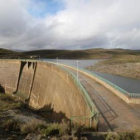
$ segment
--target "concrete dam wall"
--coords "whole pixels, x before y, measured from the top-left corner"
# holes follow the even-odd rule
[[[4,92],[8,94],[13,95],[17,97],[28,104],[30,106],[36,110],[37,110],[43,113],[48,117],[54,121],[61,121],[62,118],[66,118],[71,119],[73,115],[74,117],[73,121],[83,125],[87,125],[91,124],[92,126],[95,125],[95,124],[91,116],[92,114],[91,110],[87,103],[86,99],[85,99],[81,90],[75,83],[73,79],[70,74],[61,68],[55,65],[43,62],[28,61],[8,60],[0,60],[0,88],[1,92]],[[75,118],[77,117],[78,119]],[[82,119],[85,118],[87,119]]]

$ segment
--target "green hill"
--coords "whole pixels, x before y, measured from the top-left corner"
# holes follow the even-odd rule
[[[8,59],[15,58],[13,59],[22,58],[25,56],[21,53],[17,52],[5,49],[1,48],[0,49],[0,58],[3,59]]]
[[[5,49],[0,48],[0,58],[8,58],[6,59],[13,58],[15,59],[20,58],[30,58],[30,56],[34,56],[42,58],[53,58],[51,59],[58,57],[60,59],[106,59],[119,57],[125,55],[125,56],[127,55],[136,56],[140,56],[140,51],[136,50],[117,49],[101,49],[103,48],[96,49],[78,50],[38,50],[22,52],[17,52]]]
[[[27,56],[34,55],[40,56],[42,58],[54,58],[59,57],[59,59],[106,59],[111,58],[115,56],[115,57],[121,55],[140,55],[140,51],[133,50],[117,49],[89,49],[87,50],[37,50],[33,51],[23,52],[23,54]]]

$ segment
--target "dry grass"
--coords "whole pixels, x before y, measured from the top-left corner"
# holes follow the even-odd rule
[[[116,55],[116,56],[110,59],[103,61],[100,62],[93,66],[88,67],[87,69],[92,70],[103,73],[107,73],[117,75],[131,78],[140,79],[140,56],[138,55]]]
[[[64,119],[63,119],[61,123],[58,123],[48,124],[46,128],[42,129],[42,131],[41,131],[44,136],[51,136],[58,135],[56,136],[69,135],[70,133],[70,122]]]
[[[20,127],[20,129],[22,134],[26,134],[30,133],[39,132],[40,130],[41,129],[46,127],[47,126],[46,123],[41,120],[33,119],[32,121],[25,124],[22,124]]]
[[[20,123],[18,121],[11,119],[9,119],[5,121],[2,123],[2,126],[4,130],[9,132],[12,131],[19,131],[20,129]]]
[[[1,93],[0,94],[0,111],[3,111],[13,109],[22,108],[20,107],[26,106],[21,102],[12,100],[14,99],[8,95]]]
[[[140,131],[138,130],[133,130],[135,131],[127,132],[122,132],[115,135],[110,133],[109,133],[105,139],[108,140],[140,140]]]
[[[48,136],[59,136],[68,135],[70,132],[70,122],[67,120],[63,119],[62,122],[63,123],[48,123],[42,119],[38,117],[34,114],[28,110],[28,113],[23,113],[21,112],[26,110],[22,107],[25,106],[20,102],[16,101],[15,102],[13,98],[5,94],[0,94],[0,120],[1,124],[0,129],[2,130],[0,134],[0,136],[4,134],[2,134],[4,131],[5,135],[10,135],[11,131],[15,131],[17,133],[21,135],[27,135],[33,133],[37,135]],[[25,119],[24,121],[22,120],[21,119],[21,118]],[[12,115],[10,114],[11,112],[12,114]],[[17,111],[17,115],[16,113]]]
[[[115,56],[110,59],[103,61],[102,61],[98,64],[110,64],[108,65],[117,64],[131,63],[136,63],[140,62],[140,55],[117,55]]]

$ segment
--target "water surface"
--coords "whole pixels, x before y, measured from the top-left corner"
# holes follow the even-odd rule
[[[101,77],[102,77],[107,80],[111,82],[125,90],[130,93],[139,93],[140,95],[140,80],[129,78],[115,75],[103,73],[92,71],[94,73]]]
[[[85,68],[89,66],[93,65],[98,62],[102,60],[85,60],[73,59],[69,60],[71,59],[58,59],[58,63],[64,64],[72,66],[77,67],[77,61],[79,61],[78,67],[79,66],[81,68]],[[44,61],[48,61],[57,63],[57,59],[43,59]]]
[[[138,80],[130,78],[119,76],[114,75],[110,74],[102,73],[93,71],[89,71],[92,72],[97,75],[111,82],[120,87],[128,92],[133,93],[139,93],[140,95],[140,80]],[[69,65],[76,67],[77,65],[77,61],[79,61],[79,67],[84,69],[89,66],[93,65],[100,61],[103,61],[101,60],[74,60],[60,59],[59,58],[58,63]],[[57,64],[57,60],[55,59],[42,59],[45,61],[56,62]]]

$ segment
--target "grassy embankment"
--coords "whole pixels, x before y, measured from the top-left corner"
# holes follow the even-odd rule
[[[111,58],[107,60],[97,63],[95,66],[91,66],[86,69],[88,69],[104,73],[106,73],[122,76],[132,78],[139,79],[140,81],[140,54],[136,53],[138,54],[125,54],[115,55]]]

